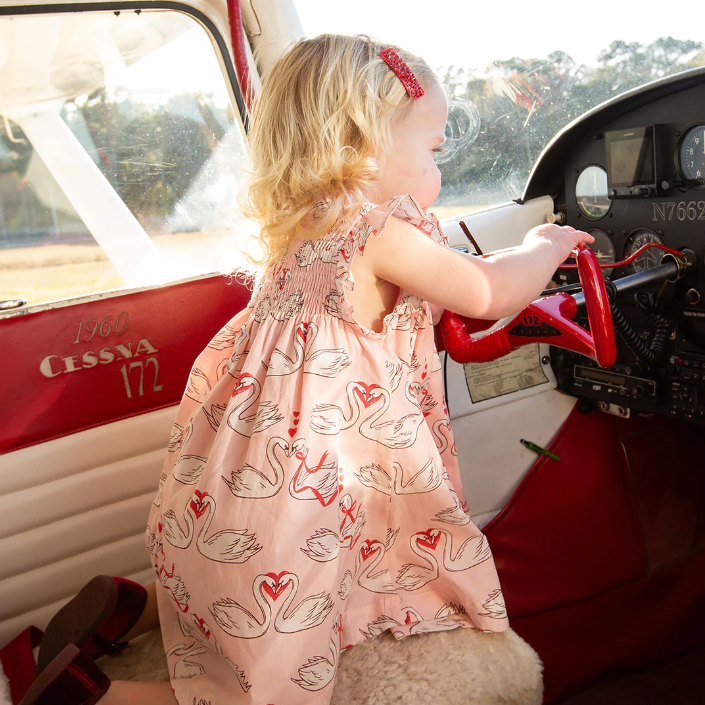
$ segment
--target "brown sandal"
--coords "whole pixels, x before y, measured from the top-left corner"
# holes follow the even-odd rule
[[[67,645],[75,644],[85,658],[93,659],[102,654],[113,654],[125,647],[119,641],[135,624],[144,610],[148,593],[141,585],[122,578],[101,575],[95,577],[80,590],[78,594],[57,613],[46,628],[40,647],[37,665],[37,674],[42,673],[64,650]]]
[[[107,691],[110,685],[110,679],[89,659],[83,656],[77,646],[70,644],[63,649],[42,671],[18,705],[95,705]]]

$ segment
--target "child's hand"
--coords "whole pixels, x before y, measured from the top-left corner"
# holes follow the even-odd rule
[[[560,226],[553,224],[543,224],[534,228],[528,232],[523,241],[524,246],[531,249],[535,246],[543,243],[548,242],[553,246],[560,258],[559,262],[563,262],[568,258],[575,247],[580,244],[590,244],[595,241],[594,237],[587,233],[573,228],[569,226]]]

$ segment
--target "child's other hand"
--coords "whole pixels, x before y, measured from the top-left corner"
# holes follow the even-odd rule
[[[582,244],[588,245],[595,241],[594,237],[588,233],[583,231],[577,230],[569,226],[560,226],[553,224],[543,224],[534,228],[528,232],[523,241],[523,245],[529,249],[546,242],[550,243],[554,248],[560,257],[560,262],[565,261],[570,255],[572,251],[577,245]]]

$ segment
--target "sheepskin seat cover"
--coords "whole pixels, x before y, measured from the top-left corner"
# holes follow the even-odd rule
[[[342,652],[330,705],[541,705],[543,692],[542,664],[536,652],[511,629],[501,633],[482,633],[471,628],[410,636],[397,642],[389,632]],[[169,680],[169,675],[159,630],[154,630],[130,642],[130,646],[118,657],[102,657],[97,663],[114,680]]]

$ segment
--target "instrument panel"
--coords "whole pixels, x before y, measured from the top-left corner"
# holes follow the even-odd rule
[[[665,95],[647,100],[637,94],[608,109],[601,123],[599,109],[590,116],[589,129],[567,149],[562,143],[563,185],[554,196],[555,209],[564,223],[591,233],[596,238],[592,248],[601,264],[608,265],[628,258],[646,243],[659,243],[686,254],[689,265],[680,281],[653,281],[639,290],[616,294],[614,315],[619,357],[614,367],[604,371],[585,357],[554,348],[551,359],[560,389],[627,416],[631,411],[661,413],[705,424],[705,84],[697,85],[685,80],[681,91],[675,80]],[[663,251],[652,247],[626,266],[603,269],[604,276],[615,281],[661,267]],[[574,284],[578,278],[572,270],[559,270],[555,277],[558,284]]]

